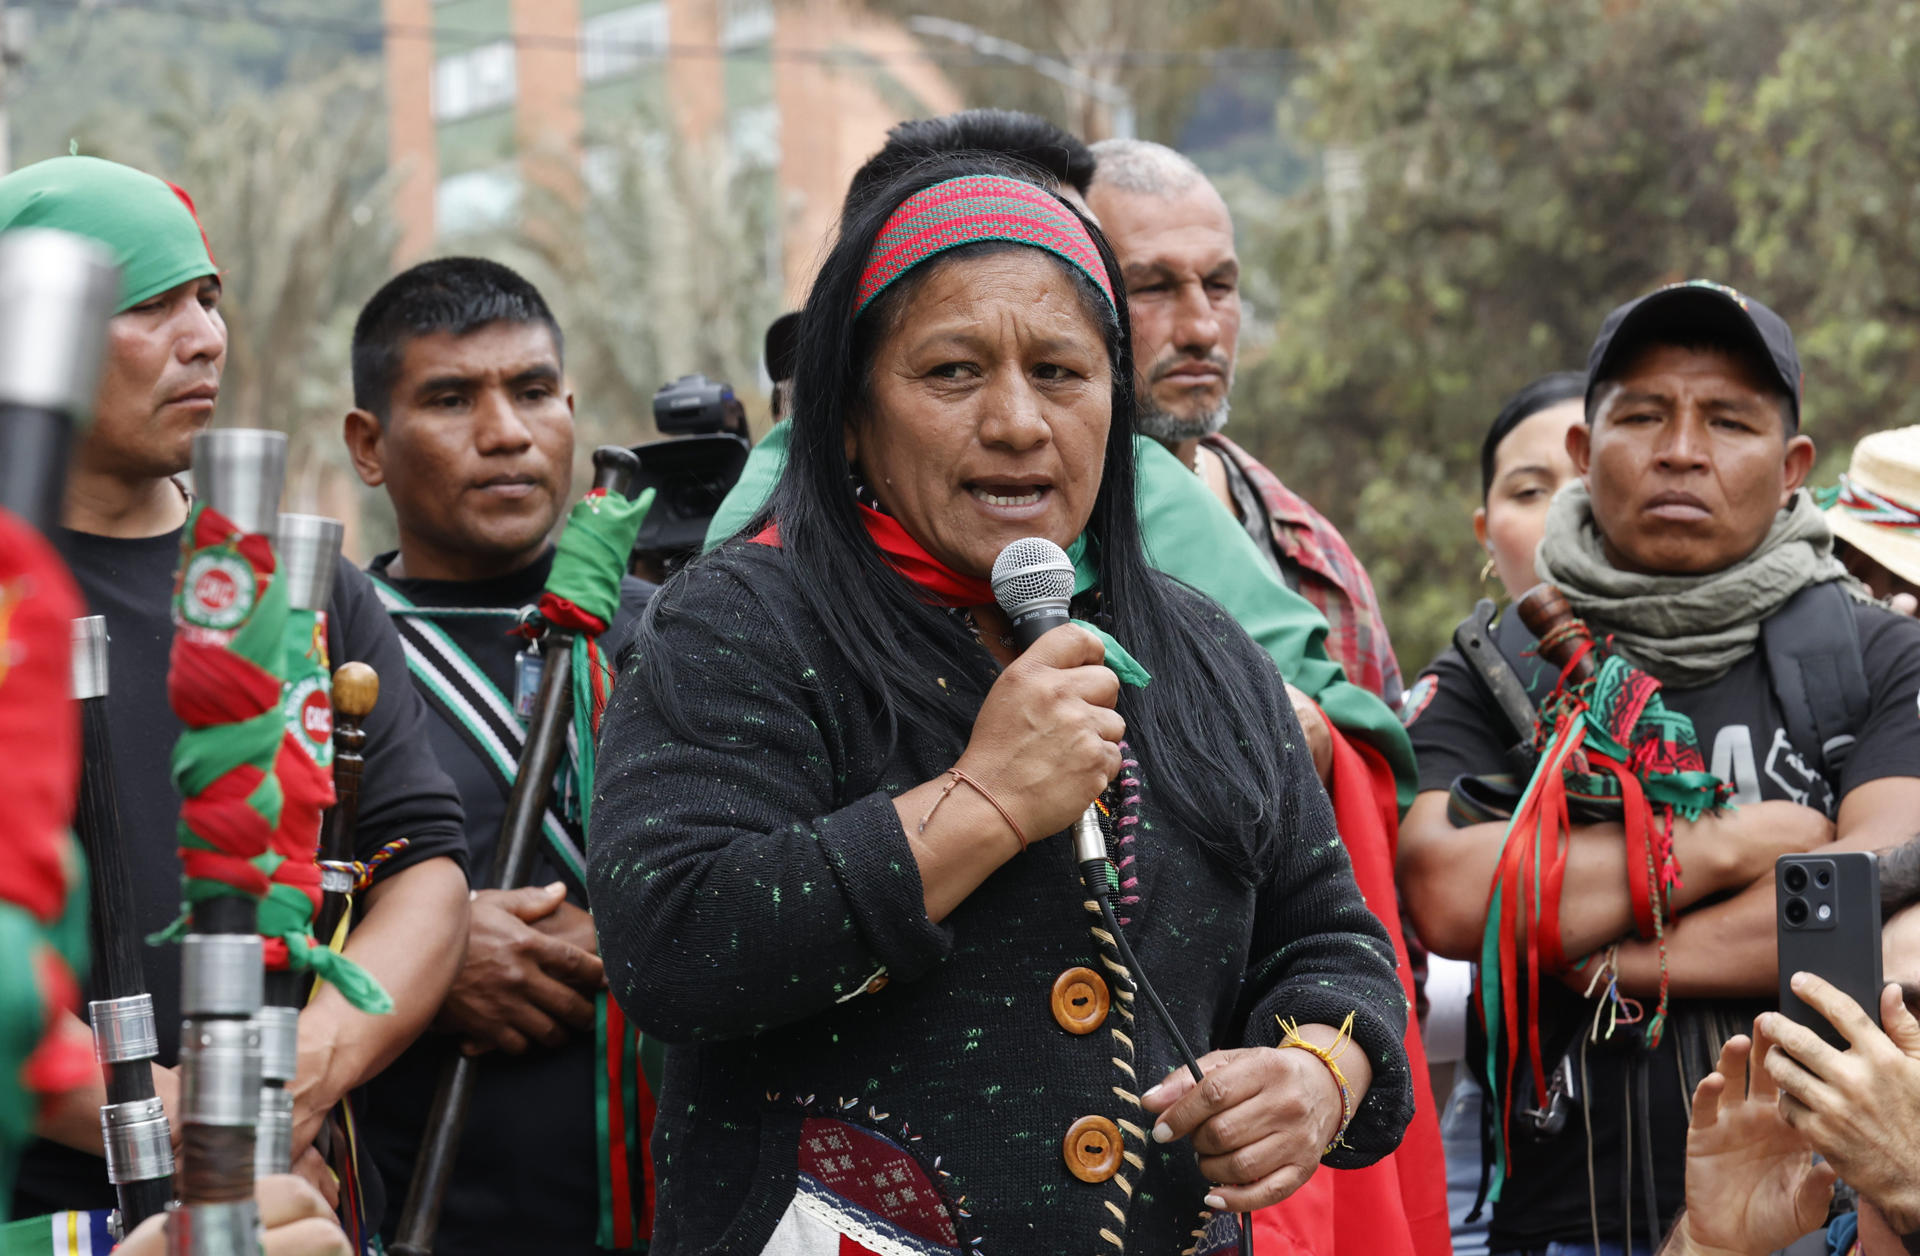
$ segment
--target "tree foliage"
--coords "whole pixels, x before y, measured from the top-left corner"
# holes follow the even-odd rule
[[[626,116],[598,120],[595,171],[578,200],[530,189],[528,213],[513,229],[474,241],[478,248],[522,268],[548,297],[567,334],[568,371],[578,399],[582,453],[603,438],[629,444],[652,436],[651,396],[662,385],[694,371],[734,384],[743,396],[757,393],[762,334],[782,303],[776,199],[771,177],[763,170],[739,165],[720,140],[697,150],[679,142],[640,110]]]
[[[222,310],[230,332],[217,421],[221,425],[275,428],[289,433],[289,500],[313,505],[319,477],[346,473],[339,421],[351,404],[349,353],[352,322],[361,303],[386,279],[394,235],[378,61],[354,58],[324,73],[269,90],[225,84],[223,106],[213,107],[210,89],[194,76],[175,75],[162,107],[112,126],[95,154],[161,173],[191,194],[223,275]]]
[[[1808,427],[1825,447],[1843,447],[1862,431],[1920,418],[1912,387],[1920,320],[1914,197],[1920,182],[1915,83],[1920,83],[1920,6],[1900,0],[1858,0],[1843,17],[1811,0],[1369,0],[1312,54],[1282,116],[1322,148],[1329,177],[1288,200],[1245,198],[1236,206],[1251,303],[1271,324],[1271,342],[1248,344],[1232,430],[1339,523],[1374,576],[1404,665],[1417,670],[1442,644],[1475,595],[1469,511],[1478,504],[1477,445],[1504,397],[1540,373],[1580,365],[1608,309],[1662,282],[1703,274],[1742,287],[1776,307],[1797,330],[1808,373]]]

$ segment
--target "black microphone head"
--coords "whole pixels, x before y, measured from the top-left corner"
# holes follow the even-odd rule
[[[1016,641],[1023,649],[1045,632],[1067,621],[1074,583],[1074,567],[1062,548],[1045,538],[1027,537],[1008,544],[996,559],[991,574],[991,583],[996,601],[1012,623]]]

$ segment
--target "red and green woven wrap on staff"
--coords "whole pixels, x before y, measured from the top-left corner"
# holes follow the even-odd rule
[[[588,822],[598,727],[614,682],[613,669],[596,642],[619,611],[621,583],[634,542],[655,495],[651,488],[632,500],[596,488],[575,505],[557,545],[553,567],[537,608],[551,626],[574,634],[571,649],[573,771],[577,774],[578,818],[584,831]],[[648,1151],[662,1050],[625,1020],[618,1006],[603,992],[596,999],[596,1104],[599,1139],[600,1214],[595,1243],[609,1250],[644,1250],[651,1235],[654,1176]]]
[[[0,760],[9,770],[5,858],[0,860],[0,1220],[4,1220],[18,1154],[29,1144],[43,1103],[98,1075],[89,1038],[62,1014],[79,1011],[77,974],[87,970],[86,877],[83,859],[68,830],[78,790],[80,758],[79,713],[71,697],[71,623],[83,610],[82,600],[57,555],[38,532],[5,510],[0,510]]]
[[[272,850],[272,836],[282,817],[284,792],[274,769],[283,738],[281,706],[288,603],[268,536],[244,533],[213,508],[200,501],[193,506],[183,536],[181,562],[174,593],[175,633],[168,674],[168,702],[185,727],[172,755],[172,776],[183,802],[178,831],[185,915],[160,936],[183,933],[196,906],[223,896],[265,900],[280,856]]]
[[[314,936],[313,923],[321,902],[321,873],[315,858],[324,813],[334,802],[331,707],[325,612],[296,608],[288,610],[282,667],[281,738],[273,769],[284,795],[280,817],[269,838],[269,887],[258,908],[258,928],[263,938],[267,971],[305,971],[333,985],[356,1009],[377,1015],[392,1011],[392,999],[364,969]]]
[[[1675,817],[1691,821],[1728,805],[1732,790],[1707,770],[1689,717],[1665,708],[1658,681],[1617,655],[1610,655],[1589,682],[1568,683],[1575,664],[1563,668],[1561,683],[1542,706],[1534,742],[1540,761],[1510,822],[1489,898],[1477,995],[1488,1042],[1486,1068],[1497,1094],[1496,1159],[1488,1198],[1497,1201],[1506,1175],[1515,1083],[1523,1054],[1532,1072],[1536,1103],[1547,1103],[1548,1062],[1544,1059],[1539,1014],[1542,983],[1574,970],[1563,949],[1559,913],[1570,835],[1569,798],[1618,809],[1627,845],[1628,886],[1638,936],[1658,942],[1662,969],[1659,1004],[1643,1028],[1649,1047],[1660,1043],[1668,1009],[1665,932],[1671,918],[1670,897],[1682,874],[1672,846]]]

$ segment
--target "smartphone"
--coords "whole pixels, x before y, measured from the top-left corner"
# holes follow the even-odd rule
[[[1868,852],[1782,855],[1776,862],[1777,941],[1780,1010],[1788,1018],[1811,1029],[1835,1048],[1846,1051],[1849,1044],[1821,1013],[1802,1002],[1788,986],[1794,972],[1813,972],[1855,1000],[1876,1025],[1883,983],[1879,870],[1876,856]]]

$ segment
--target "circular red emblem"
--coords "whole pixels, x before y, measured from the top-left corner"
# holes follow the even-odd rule
[[[210,611],[222,611],[232,606],[237,597],[238,587],[231,575],[217,567],[211,567],[201,573],[194,586],[194,596],[199,603]]]
[[[308,738],[318,745],[325,745],[330,741],[332,729],[330,702],[324,693],[317,689],[305,698],[301,710],[302,728]]]

